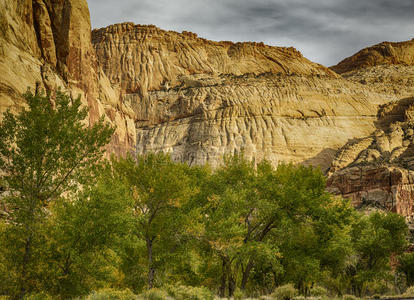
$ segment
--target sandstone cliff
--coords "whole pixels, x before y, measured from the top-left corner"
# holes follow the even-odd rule
[[[137,153],[151,151],[168,151],[177,159],[199,164],[207,162],[216,165],[224,154],[244,151],[247,157],[259,160],[265,158],[275,163],[282,161],[299,162],[327,167],[337,149],[349,139],[370,134],[375,128],[377,106],[396,97],[371,91],[363,85],[345,80],[327,68],[309,61],[293,48],[270,47],[259,43],[240,43],[208,41],[188,32],[178,33],[159,29],[154,26],[146,26],[124,23],[93,31],[92,38],[100,65],[112,84],[120,88],[123,105],[131,109],[134,116],[137,130]]]
[[[91,30],[89,12],[86,0],[23,0],[21,1],[0,1],[0,114],[8,108],[15,112],[21,109],[23,101],[22,96],[29,86],[33,92],[36,88],[53,92],[56,88],[61,87],[75,97],[81,95],[84,102],[90,109],[89,121],[93,122],[105,113],[108,120],[117,126],[117,131],[109,148],[116,153],[124,153],[133,147],[135,138],[135,125],[118,104],[119,92],[111,87],[104,73],[99,69],[94,50],[91,43]]]

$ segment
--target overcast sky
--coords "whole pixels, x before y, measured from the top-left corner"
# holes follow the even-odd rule
[[[153,24],[163,29],[181,32],[185,30],[195,32],[201,37],[213,40],[255,41],[277,46],[292,46],[301,51],[303,55],[313,61],[329,66],[334,64],[363,48],[384,41],[402,41],[414,38],[414,0],[88,0],[93,28],[103,27],[111,24],[129,21],[138,24]]]

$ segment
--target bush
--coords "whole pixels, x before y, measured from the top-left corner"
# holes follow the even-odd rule
[[[356,300],[359,299],[355,296],[353,295],[349,295],[345,294],[347,295],[343,295],[342,299],[345,300]]]
[[[94,292],[85,298],[85,300],[135,300],[139,298],[128,289],[124,290],[117,290],[111,289],[107,288],[109,289],[102,289],[98,291]]]
[[[315,286],[311,289],[310,294],[313,296],[326,296],[328,293],[327,289],[326,289],[323,287],[317,285]]]
[[[237,288],[236,289],[234,292],[234,295],[233,296],[235,300],[240,300],[246,297],[245,296],[245,295],[241,289]]]
[[[165,291],[160,289],[154,288],[153,288],[139,295],[142,298],[146,300],[164,300],[168,299],[168,293]]]
[[[276,288],[272,295],[275,298],[279,300],[289,300],[294,298],[298,293],[297,291],[292,284],[286,284]]]
[[[410,286],[412,287],[409,287],[403,295],[407,297],[414,297],[414,286]]]
[[[166,288],[167,291],[170,296],[177,300],[213,300],[214,296],[212,292],[206,288],[204,287],[199,287],[185,286],[181,285],[177,286],[171,285],[167,285]]]
[[[376,294],[372,296],[374,297],[372,298],[377,299],[381,299],[381,295],[377,294]]]
[[[23,298],[26,300],[53,300],[53,299],[50,295],[43,293],[34,293],[27,295]]]

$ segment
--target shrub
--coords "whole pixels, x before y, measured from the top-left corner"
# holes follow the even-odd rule
[[[403,295],[407,297],[414,297],[414,286],[410,286],[412,287],[409,287]]]
[[[327,289],[324,288],[324,287],[316,285],[317,286],[315,286],[311,289],[310,294],[313,296],[326,296],[328,293]]]
[[[343,295],[342,299],[345,300],[357,300],[358,298],[356,296],[352,295],[345,294],[347,295]]]
[[[381,299],[381,295],[377,294],[376,294],[372,296],[374,297],[372,298],[377,299]]]
[[[85,300],[135,300],[139,298],[128,289],[124,290],[117,290],[111,289],[107,288],[109,289],[102,289],[98,291],[94,292],[88,296],[87,296]]]
[[[298,293],[297,291],[292,284],[286,284],[276,288],[272,295],[275,298],[279,300],[289,300],[294,298]]]
[[[165,291],[160,289],[154,288],[153,288],[139,295],[142,298],[146,300],[164,300],[168,299],[168,293]]]
[[[212,292],[206,288],[204,287],[196,287],[180,285],[178,286],[171,285],[167,285],[166,288],[167,291],[170,296],[177,300],[213,300],[214,296]]]

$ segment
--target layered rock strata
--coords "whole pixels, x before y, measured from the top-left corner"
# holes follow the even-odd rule
[[[112,84],[120,88],[123,103],[132,109],[137,130],[137,153],[144,153],[150,151],[167,151],[172,153],[173,158],[197,164],[208,163],[216,165],[225,154],[243,151],[247,157],[259,160],[265,158],[275,163],[282,161],[328,166],[336,150],[350,139],[370,134],[375,128],[377,106],[396,97],[373,92],[362,84],[349,82],[323,66],[310,62],[295,49],[267,46],[260,43],[240,43],[208,41],[188,32],[180,33],[160,30],[154,26],[146,26],[124,23],[93,31],[92,38],[100,65]]]

